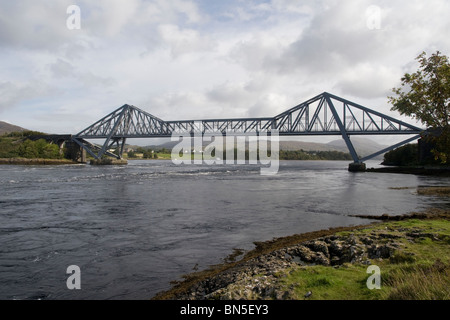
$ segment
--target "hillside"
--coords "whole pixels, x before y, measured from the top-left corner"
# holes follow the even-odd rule
[[[309,151],[338,151],[347,153],[349,152],[345,143],[343,139],[338,139],[332,141],[328,143],[321,143],[298,141],[280,141],[279,146],[280,150],[289,151],[296,151],[300,150]],[[365,138],[355,137],[350,138],[358,154],[363,157],[373,153],[382,149],[386,147],[377,143],[372,140]],[[164,148],[171,150],[179,142],[172,142],[171,141],[158,145],[150,145],[143,148],[158,149]],[[208,142],[204,142],[204,146],[208,145]],[[382,155],[377,158],[383,159]],[[138,146],[129,146],[133,148]]]
[[[7,133],[14,132],[18,132],[27,131],[27,129],[25,129],[19,126],[13,125],[3,121],[0,121],[0,135]]]
[[[356,137],[351,137],[351,141],[355,148],[358,155],[363,157],[374,153],[387,147],[386,145],[381,145],[368,138]],[[343,139],[337,139],[325,144],[331,148],[335,148],[337,151],[348,152],[348,149]],[[378,158],[382,159],[384,155],[380,155]]]

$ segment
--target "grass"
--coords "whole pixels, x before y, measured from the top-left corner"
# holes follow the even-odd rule
[[[380,260],[372,260],[370,264],[379,265],[381,272],[381,288],[368,290],[366,282],[370,274],[366,273],[368,265],[359,264],[345,264],[339,267],[317,266],[300,267],[288,272],[282,281],[283,287],[290,292],[290,299],[305,299],[305,293],[311,291],[312,295],[306,299],[319,300],[371,300],[375,299],[388,300],[435,300],[450,299],[450,221],[445,219],[433,220],[425,220],[412,219],[379,224],[373,227],[352,232],[355,235],[361,235],[376,231],[404,236],[395,240],[401,244],[401,249],[397,250],[391,258]],[[417,235],[413,239],[405,237],[408,233]],[[339,234],[343,236],[350,233],[346,231]]]
[[[450,186],[438,186],[436,187],[420,187],[417,189],[417,193],[420,195],[430,195],[449,196],[450,194]]]
[[[417,264],[407,264],[393,269],[387,274],[385,282],[387,287],[390,288],[385,299],[396,300],[446,300],[450,299],[450,268],[448,263],[443,263],[439,258],[432,264],[424,262]]]
[[[400,219],[389,219],[379,223],[364,226],[335,228],[279,238],[268,241],[255,243],[255,249],[243,254],[241,260],[235,262],[235,258],[243,253],[239,250],[235,250],[223,265],[212,266],[210,269],[186,275],[184,281],[176,282],[173,288],[157,295],[152,299],[175,299],[189,290],[192,286],[230,271],[237,272],[239,265],[259,256],[306,241],[332,235],[343,237],[353,235],[360,238],[376,234],[384,236],[377,240],[379,244],[395,240],[398,249],[388,259],[372,259],[368,263],[379,266],[381,273],[381,289],[367,289],[367,281],[371,274],[367,273],[368,264],[348,263],[337,266],[299,266],[277,270],[273,286],[281,295],[274,294],[271,298],[284,297],[281,299],[312,300],[395,300],[418,299],[432,300],[439,299],[450,299],[450,211],[443,209],[430,209],[425,212],[405,215]],[[246,282],[233,288],[245,289],[250,282]],[[310,296],[304,297],[309,291],[313,292]]]
[[[318,266],[308,267],[297,270],[291,272],[284,281],[285,288],[293,290],[290,298],[297,300],[305,299],[305,294],[311,290],[312,294],[308,299],[313,300],[357,300],[378,299],[382,296],[379,290],[371,290],[367,289],[366,283],[368,275],[366,271],[367,266],[347,264],[338,268],[323,266]]]
[[[0,158],[0,164],[25,165],[57,165],[62,164],[60,165],[69,164],[76,164],[77,162],[72,160],[66,159],[52,159],[32,158]]]
[[[171,154],[169,153],[155,153],[157,154],[157,158],[144,158],[142,153],[135,153],[135,157],[128,157],[128,153],[124,153],[123,157],[129,160],[171,160]]]

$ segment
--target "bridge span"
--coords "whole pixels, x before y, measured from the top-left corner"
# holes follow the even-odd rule
[[[251,118],[217,119],[165,121],[155,116],[134,106],[126,104],[112,112],[80,132],[72,136],[72,140],[97,160],[106,155],[121,160],[126,140],[133,138],[156,138],[188,133],[192,135],[198,134],[207,135],[253,134],[258,135],[262,133],[269,135],[274,131],[281,136],[292,136],[337,135],[343,138],[355,164],[360,164],[369,159],[417,139],[423,134],[425,130],[332,94],[324,92],[273,117]],[[406,140],[362,158],[357,153],[350,139],[352,135],[411,135]],[[92,139],[103,139],[103,145],[95,144],[88,141]],[[107,151],[116,147],[119,151],[118,155]]]

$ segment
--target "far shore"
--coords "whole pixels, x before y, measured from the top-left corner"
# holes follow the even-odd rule
[[[72,160],[66,159],[54,159],[32,158],[30,159],[26,158],[0,158],[0,166],[1,164],[8,165],[55,165],[76,164],[81,164],[78,162],[76,162]]]
[[[384,166],[386,167],[372,168],[367,168],[366,171],[367,172],[392,173],[405,174],[428,175],[443,176],[450,176],[450,166]]]

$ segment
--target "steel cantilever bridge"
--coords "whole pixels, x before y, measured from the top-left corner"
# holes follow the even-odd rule
[[[173,121],[164,121],[136,107],[126,104],[112,112],[72,137],[72,139],[97,160],[104,155],[121,159],[126,140],[130,138],[147,138],[170,137],[174,134],[200,134],[207,135],[230,134],[255,134],[264,133],[268,135],[275,131],[282,136],[340,135],[344,140],[355,163],[360,163],[419,138],[424,130],[417,127],[363,106],[326,92],[325,92],[273,117],[254,118],[220,119]],[[351,135],[413,135],[407,139],[363,158],[359,157],[350,139]],[[88,139],[104,139],[103,145],[92,144]],[[119,148],[119,154],[114,154],[107,150],[114,148]]]

